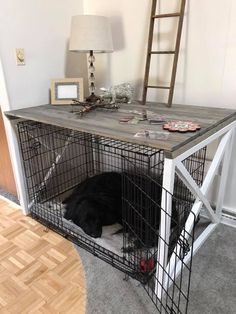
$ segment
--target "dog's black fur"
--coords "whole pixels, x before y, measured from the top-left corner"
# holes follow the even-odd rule
[[[161,181],[161,177],[156,177],[152,179],[148,176],[140,174],[128,174],[126,177],[125,187],[126,185],[125,198],[129,199],[129,202],[124,202],[124,214],[126,222],[125,226],[126,226],[125,230],[130,238],[128,247],[122,249],[124,252],[145,247],[146,248],[154,247],[158,245],[161,214],[163,210],[161,207],[162,193],[166,193],[162,188]],[[178,218],[175,200],[172,200],[172,211],[171,228],[176,227]],[[131,242],[134,244],[130,246]]]
[[[102,226],[110,225],[116,223],[122,223],[121,185],[121,181],[122,179],[121,174],[114,172],[107,172],[87,179],[78,186],[66,200],[62,201],[65,205],[66,212],[64,216],[66,219],[71,220],[80,227],[81,227],[84,232],[92,237],[97,238],[102,236]]]
[[[122,174],[123,173],[111,172],[100,174],[86,180],[80,184],[64,202],[66,211],[64,218],[71,220],[83,230],[87,234],[95,238],[101,237],[102,233],[102,227],[116,223],[122,224]],[[125,215],[124,219],[126,223],[124,226],[124,232],[127,232],[136,243],[136,247],[148,247],[155,246],[158,241],[158,232],[160,221],[160,216],[161,210],[160,208],[162,189],[161,185],[140,175],[129,174],[125,174],[123,180],[127,180],[125,186],[126,190],[124,193],[128,193],[132,207],[126,202],[124,207]],[[176,219],[176,213],[175,206],[173,206],[173,215]],[[172,228],[174,224],[174,220],[172,218]]]

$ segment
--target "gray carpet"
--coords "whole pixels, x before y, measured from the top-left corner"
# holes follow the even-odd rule
[[[193,267],[190,296],[190,302],[188,312],[190,314],[236,314],[236,229],[226,226],[220,225],[211,236],[193,259]],[[147,314],[156,313],[154,305],[150,301],[143,288],[138,282],[131,279],[124,281],[124,274],[80,248],[76,247],[83,262],[86,275],[87,295],[87,314]]]

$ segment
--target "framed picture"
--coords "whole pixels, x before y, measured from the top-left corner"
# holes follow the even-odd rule
[[[54,105],[64,105],[71,104],[73,99],[75,99],[79,101],[83,101],[84,99],[83,82],[83,78],[66,78],[62,79],[55,79],[51,80],[51,104]]]

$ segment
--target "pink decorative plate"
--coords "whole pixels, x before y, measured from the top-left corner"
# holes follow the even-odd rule
[[[189,121],[169,121],[163,125],[163,129],[168,130],[171,132],[194,132],[200,129],[201,128],[199,124]]]

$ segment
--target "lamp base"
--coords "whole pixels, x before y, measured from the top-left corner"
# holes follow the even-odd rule
[[[94,93],[90,93],[92,94],[90,96],[86,98],[86,102],[94,103],[100,100],[100,97],[95,95]]]

